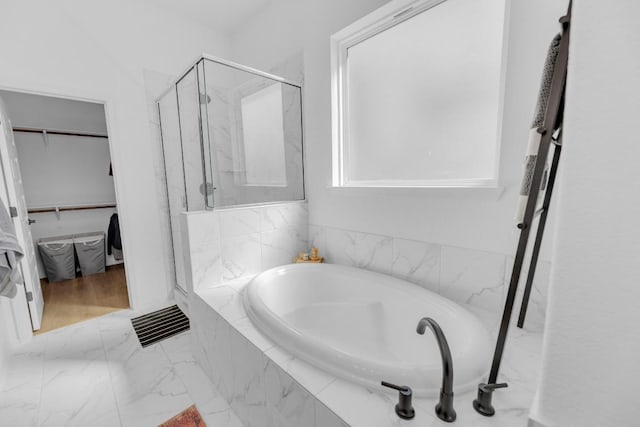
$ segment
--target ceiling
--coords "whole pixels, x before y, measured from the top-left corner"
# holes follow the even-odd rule
[[[167,9],[174,13],[179,14],[188,19],[212,26],[219,30],[229,33],[244,23],[268,4],[272,0],[155,0],[154,5]]]

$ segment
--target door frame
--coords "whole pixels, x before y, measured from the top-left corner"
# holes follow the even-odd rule
[[[17,294],[14,298],[8,299],[4,298],[0,298],[0,303],[7,311],[7,320],[13,321],[13,328],[7,328],[13,331],[15,335],[10,336],[10,342],[23,342],[31,338],[33,332],[31,316],[31,310],[27,299],[26,288],[26,277],[25,284],[20,283],[16,284]],[[0,154],[2,161],[0,164],[1,171],[0,172],[0,197],[8,211],[12,205],[7,176],[11,176],[12,171],[5,168],[4,156]],[[16,218],[12,217],[11,220],[15,227]],[[21,259],[21,271],[24,263]],[[0,123],[0,127],[4,127],[4,123]],[[0,135],[5,131],[0,129]]]
[[[15,209],[15,214],[10,212],[17,240],[22,246],[23,256],[20,262],[20,268],[24,284],[24,289],[27,295],[31,294],[31,298],[27,302],[33,330],[39,330],[41,326],[44,304],[44,297],[35,259],[35,246],[33,242],[24,192],[21,173],[17,156],[17,148],[12,130],[9,121],[0,124],[2,129],[3,143],[0,147],[0,152],[4,189],[6,193],[6,205],[8,210]],[[8,117],[8,111],[2,111]]]
[[[127,251],[127,239],[129,224],[126,204],[121,203],[125,200],[123,192],[124,185],[118,185],[118,165],[120,165],[120,137],[116,131],[117,115],[115,110],[116,98],[107,90],[94,88],[87,90],[74,88],[66,86],[52,85],[45,87],[36,83],[27,88],[18,86],[0,85],[0,89],[8,91],[73,100],[98,103],[103,104],[104,108],[108,139],[110,157],[112,165],[114,186],[116,201],[118,207],[120,228],[123,232],[121,237],[123,256],[129,260],[130,265],[135,263],[134,256],[136,251]],[[134,309],[139,302],[135,290],[136,283],[130,269],[124,263],[125,275],[130,308]],[[31,330],[30,317],[13,313],[17,329],[25,329],[25,319],[29,320],[29,330]]]

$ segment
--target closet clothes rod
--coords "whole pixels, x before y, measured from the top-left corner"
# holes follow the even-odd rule
[[[115,208],[118,206],[114,203],[109,204],[83,205],[70,206],[52,207],[48,207],[28,208],[28,213],[44,213],[51,212],[58,213],[64,211],[74,211],[87,210],[109,208]]]
[[[108,135],[104,133],[87,132],[77,131],[71,131],[51,129],[43,129],[24,127],[13,127],[13,132],[36,133],[38,134],[55,135],[78,136],[85,137],[108,138]]]

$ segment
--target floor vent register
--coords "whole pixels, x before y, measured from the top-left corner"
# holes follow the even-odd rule
[[[180,333],[189,330],[190,326],[189,319],[180,309],[177,305],[169,307],[140,316],[131,319],[133,327],[143,348]]]

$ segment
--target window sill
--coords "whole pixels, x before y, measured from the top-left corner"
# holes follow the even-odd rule
[[[395,188],[404,189],[408,188],[415,189],[435,189],[458,188],[499,188],[497,179],[443,179],[441,180],[433,180],[425,181],[417,180],[413,181],[409,180],[402,180],[388,181],[384,180],[370,181],[355,181],[341,185],[333,184],[332,186],[336,188]]]
[[[347,195],[364,194],[387,196],[412,197],[427,197],[441,198],[489,200],[500,200],[507,188],[503,185],[493,184],[495,185],[455,186],[451,185],[429,186],[355,186],[344,186],[328,185],[326,189],[337,194]]]

